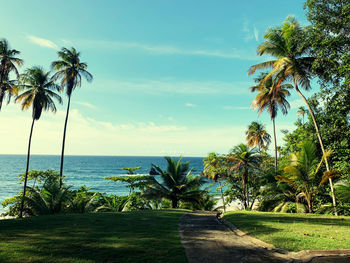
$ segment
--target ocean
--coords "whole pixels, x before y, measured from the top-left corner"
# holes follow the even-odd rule
[[[139,174],[148,174],[152,164],[157,165],[166,170],[166,161],[164,157],[128,156],[65,156],[64,169],[65,181],[67,185],[71,185],[73,189],[77,189],[85,185],[93,191],[101,192],[111,194],[126,195],[130,192],[123,183],[116,183],[103,178],[110,176],[125,175],[126,171],[122,170],[123,167],[136,167],[141,166],[142,168],[136,172]],[[1,204],[6,198],[11,197],[23,188],[23,184],[18,184],[18,175],[25,173],[26,161],[26,155],[0,155],[0,213],[5,212]],[[50,169],[55,170],[59,170],[60,162],[60,156],[46,155],[32,155],[30,161],[30,166],[29,170],[45,170]],[[200,174],[203,169],[203,157],[183,157],[182,161],[190,161],[190,167],[194,169],[192,174]],[[212,190],[215,191],[215,187],[211,187]]]

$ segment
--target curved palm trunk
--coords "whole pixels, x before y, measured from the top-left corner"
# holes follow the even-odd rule
[[[24,186],[23,193],[21,203],[20,212],[19,217],[22,218],[23,216],[23,212],[25,196],[26,192],[27,182],[29,168],[30,152],[31,145],[31,141],[33,130],[35,120],[33,117],[30,133],[28,147],[27,157],[26,172],[25,171]]]
[[[295,88],[297,92],[301,97],[307,106],[313,121],[317,136],[321,147],[322,153],[325,159],[325,163],[327,172],[330,171],[330,170],[323,143],[321,135],[319,131],[318,125],[314,114],[307,100],[298,88],[296,81],[297,80],[294,80]],[[336,201],[334,191],[333,183],[331,178],[329,178],[330,187],[332,196],[332,201],[334,212],[336,216],[338,215],[336,207]]]
[[[272,119],[273,123],[273,133],[274,137],[275,153],[275,173],[277,173],[277,167],[278,163],[277,158],[277,141],[275,127],[275,118]]]
[[[64,154],[65,144],[66,132],[67,124],[69,115],[70,103],[71,96],[72,95],[68,96],[68,102],[66,115],[64,129],[63,136],[62,149],[61,156],[60,171],[59,178],[60,184],[59,184],[61,189],[62,183],[63,172]]]
[[[224,214],[226,211],[225,201],[222,189],[222,185],[220,181],[219,182],[220,189],[221,193],[221,196],[223,204]]]

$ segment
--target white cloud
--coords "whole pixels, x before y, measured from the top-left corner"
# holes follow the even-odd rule
[[[254,26],[254,36],[256,41],[259,41],[259,33],[258,29]]]
[[[195,107],[198,105],[190,103],[186,103],[185,106],[188,107]]]
[[[197,156],[204,156],[208,153],[214,151],[226,154],[234,145],[245,141],[245,135],[246,125],[231,125],[217,127],[210,125],[203,127],[189,127],[182,125],[159,124],[152,121],[143,122],[117,123],[97,120],[83,115],[77,110],[71,110],[67,129],[66,148],[66,154],[85,155],[170,155]],[[0,123],[7,123],[0,130],[0,138],[7,138],[0,141],[0,154],[25,154],[27,149],[27,143],[31,121],[31,111],[20,112],[17,104],[4,107],[0,115]],[[61,150],[61,143],[65,111],[61,110],[55,114],[45,112],[40,120],[35,123],[32,141],[32,154],[48,154],[59,155]],[[278,144],[282,143],[281,129],[287,129],[292,130],[294,126],[278,122],[277,131]],[[266,123],[268,130],[272,135],[272,123]]]
[[[207,49],[197,48],[193,49],[173,46],[169,45],[157,45],[134,42],[111,41],[103,40],[80,40],[74,42],[79,42],[79,46],[84,46],[90,48],[99,48],[119,50],[126,49],[136,49],[144,51],[154,55],[187,55],[198,56],[217,57],[229,59],[257,60],[258,58],[254,52],[246,52],[242,50],[237,50],[236,48],[222,49]]]
[[[118,93],[129,92],[132,90],[143,93],[148,93],[156,95],[167,93],[186,94],[246,94],[250,93],[248,87],[250,87],[252,83],[243,81],[235,82],[211,81],[179,81],[170,79],[158,80],[143,80],[133,81],[105,80],[105,79],[100,82],[96,79],[93,86],[97,87],[99,86],[104,87],[103,91],[104,90],[109,93]]]
[[[222,108],[226,110],[251,110],[251,107],[245,106],[223,106]]]
[[[28,35],[27,38],[29,40],[33,43],[40,46],[57,50],[58,48],[58,46],[53,42],[47,39],[37,37],[32,35]]]
[[[96,109],[98,108],[94,105],[87,102],[78,101],[74,101],[74,103],[88,108],[92,109]]]
[[[259,39],[259,32],[256,26],[251,27],[249,21],[247,20],[243,21],[242,30],[245,34],[244,39],[245,41],[249,41],[253,39],[255,39],[258,43]]]

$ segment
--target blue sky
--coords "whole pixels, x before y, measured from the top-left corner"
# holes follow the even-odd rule
[[[86,0],[66,1],[25,1],[13,0],[2,3],[2,15],[0,19],[1,37],[5,37],[13,48],[20,50],[25,63],[21,70],[34,65],[40,65],[48,69],[51,62],[57,59],[56,53],[62,46],[69,47],[73,46],[80,51],[82,60],[88,63],[90,72],[95,76],[91,84],[84,82],[81,88],[75,91],[72,97],[72,109],[68,127],[66,154],[113,155],[170,155],[203,156],[212,151],[225,153],[236,144],[244,141],[244,132],[248,124],[258,118],[249,106],[255,94],[249,94],[248,89],[253,83],[247,72],[249,66],[267,59],[256,55],[256,46],[263,41],[263,33],[268,27],[281,24],[288,15],[294,15],[303,24],[307,23],[302,1],[231,1],[227,0],[209,1],[182,0],[116,1],[90,1]],[[10,104],[0,112],[0,121],[7,124],[0,132],[0,137],[9,139],[0,141],[0,153],[25,153],[31,118],[30,112],[22,113],[18,105]],[[35,126],[32,151],[38,154],[59,154],[67,99],[64,96],[65,101],[56,114],[45,113]],[[290,99],[292,108],[287,117],[279,115],[276,121],[280,129],[292,129],[296,118],[296,108],[302,104],[294,92]],[[259,117],[271,132],[271,123],[266,113]],[[281,143],[281,132],[277,133]]]

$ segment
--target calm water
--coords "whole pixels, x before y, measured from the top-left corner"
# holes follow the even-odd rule
[[[123,183],[115,183],[104,179],[105,177],[126,174],[126,172],[120,169],[124,167],[133,167],[142,166],[142,169],[136,171],[140,174],[148,174],[152,164],[158,165],[162,168],[166,169],[166,160],[162,157],[143,157],[101,156],[65,156],[64,173],[67,185],[72,185],[74,189],[78,188],[83,185],[85,185],[94,191],[124,195],[128,194],[128,190]],[[0,212],[4,211],[1,204],[4,199],[12,196],[20,191],[23,185],[18,184],[18,179],[17,175],[25,172],[26,159],[26,155],[0,155]],[[30,170],[46,170],[48,169],[59,170],[60,156],[36,155],[32,155],[30,162]],[[198,157],[184,157],[182,161],[190,161],[190,167],[195,169],[193,174],[199,174],[203,168],[202,158]]]

